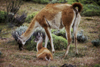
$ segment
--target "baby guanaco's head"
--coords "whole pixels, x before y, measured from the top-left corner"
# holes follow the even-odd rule
[[[37,42],[43,40],[42,33],[37,33],[39,34],[35,37],[34,41]]]

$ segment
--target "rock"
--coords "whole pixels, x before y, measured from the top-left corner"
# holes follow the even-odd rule
[[[78,32],[77,35],[77,41],[83,43],[87,41],[88,39],[88,37],[83,34],[83,30],[82,30]],[[74,44],[74,35],[72,33],[72,41]]]
[[[88,37],[83,34],[83,30],[82,30],[78,32],[77,37],[77,41],[80,42],[84,43],[85,42],[88,40]]]
[[[65,64],[60,67],[77,67],[75,65],[69,64]]]
[[[91,41],[91,43],[94,44],[92,45],[97,47],[100,46],[100,40],[98,39],[96,40]]]
[[[21,34],[25,32],[28,27],[26,26],[21,26],[19,27],[12,32],[13,39],[14,38],[17,42],[18,36],[16,35],[16,31],[17,32],[19,36],[23,35]]]
[[[56,35],[59,36],[61,36],[65,38],[68,37],[66,35],[65,28],[63,28],[59,30],[52,29],[51,32]],[[71,29],[71,34],[73,31],[73,29]]]

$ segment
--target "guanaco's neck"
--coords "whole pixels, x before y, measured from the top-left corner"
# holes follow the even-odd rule
[[[43,46],[42,45],[43,41],[42,37],[37,43],[37,51],[39,51]]]

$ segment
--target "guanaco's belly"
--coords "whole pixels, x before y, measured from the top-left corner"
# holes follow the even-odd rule
[[[61,17],[62,17],[62,12],[58,12],[52,20],[47,20],[49,25],[50,25],[50,28],[55,29],[59,29],[63,28],[63,25]]]

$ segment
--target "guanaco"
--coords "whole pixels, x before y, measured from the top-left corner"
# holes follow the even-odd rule
[[[38,33],[38,34],[34,40],[36,43],[37,41],[37,48],[36,46],[37,50],[37,57],[38,59],[42,59],[48,61],[53,60],[53,58],[52,54],[47,48],[43,47],[42,42],[43,44],[43,40],[42,33]]]
[[[82,12],[82,7],[81,3],[76,3],[78,2],[74,3],[71,5],[66,3],[64,4],[59,4],[61,3],[57,4],[49,4],[45,7],[34,17],[25,33],[24,33],[20,36],[19,36],[17,41],[19,44],[19,49],[21,50],[23,49],[23,45],[25,45],[26,41],[30,38],[34,31],[34,29],[36,29],[38,27],[43,27],[45,31],[46,36],[45,39],[45,47],[47,47],[48,39],[50,40],[52,51],[53,52],[55,51],[53,43],[53,39],[51,35],[51,29],[50,31],[51,27],[53,29],[62,29],[64,27],[65,29],[68,42],[67,48],[65,53],[64,57],[67,56],[67,55],[69,51],[71,40],[71,28],[73,28],[75,46],[75,50],[76,54],[78,53],[77,46],[77,32],[78,26],[80,22],[81,17],[80,14],[81,10]],[[77,7],[79,8],[76,8]]]

